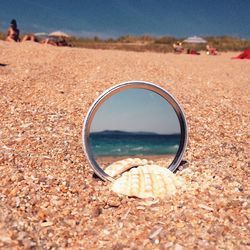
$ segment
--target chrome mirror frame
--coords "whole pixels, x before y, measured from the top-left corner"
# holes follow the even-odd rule
[[[184,112],[182,108],[176,99],[168,92],[164,89],[154,84],[149,82],[139,81],[129,81],[114,86],[108,89],[97,98],[94,102],[89,109],[85,119],[83,123],[82,135],[83,149],[90,165],[93,170],[98,177],[105,181],[107,180],[111,182],[115,180],[107,174],[105,172],[97,163],[95,160],[90,147],[90,126],[95,114],[104,101],[113,95],[124,90],[129,89],[144,89],[152,91],[158,94],[164,98],[173,108],[178,118],[180,125],[181,135],[181,139],[179,147],[174,159],[171,164],[167,168],[173,172],[176,171],[181,161],[187,145],[188,133],[187,124]]]

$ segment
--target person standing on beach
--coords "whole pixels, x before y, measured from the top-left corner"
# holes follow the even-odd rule
[[[15,19],[12,19],[11,24],[10,22],[10,26],[7,32],[7,34],[6,41],[13,42],[18,42],[20,41],[19,34],[19,29],[17,27],[17,23]]]

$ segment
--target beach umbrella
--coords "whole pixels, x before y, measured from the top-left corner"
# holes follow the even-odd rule
[[[194,37],[189,37],[182,42],[196,44],[204,44],[208,42],[206,40],[202,38],[197,36],[192,36]]]
[[[60,37],[67,37],[65,38],[71,37],[69,35],[63,32],[59,31],[55,31],[51,33],[50,32],[49,36]]]
[[[49,34],[44,32],[37,32],[39,33],[34,33],[34,36],[39,37],[45,37],[49,36]]]

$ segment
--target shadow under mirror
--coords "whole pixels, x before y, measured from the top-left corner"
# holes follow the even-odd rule
[[[125,169],[144,164],[156,164],[164,167],[168,167],[172,163],[179,148],[181,139],[181,130],[179,120],[173,107],[160,95],[150,90],[133,88],[124,90],[113,95],[104,102],[95,113],[90,128],[90,147],[94,158],[98,165],[107,173],[105,169],[114,162],[123,160],[123,164],[127,165]]]

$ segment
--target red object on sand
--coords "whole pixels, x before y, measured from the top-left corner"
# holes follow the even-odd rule
[[[210,48],[208,52],[209,55],[217,55],[217,51],[216,48]]]
[[[188,49],[187,52],[187,54],[194,55],[200,55],[200,53],[199,53],[194,49]]]
[[[243,53],[242,53],[238,55],[239,56],[232,58],[235,59],[249,59],[250,61],[250,49],[245,50]]]

